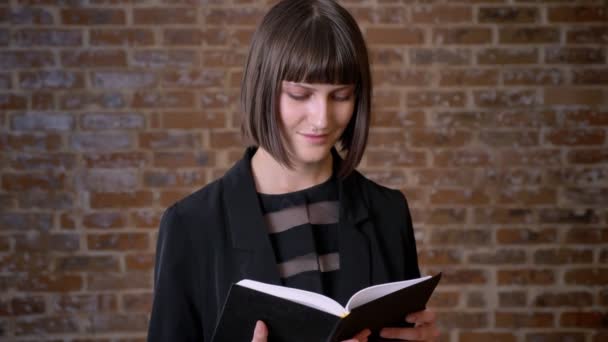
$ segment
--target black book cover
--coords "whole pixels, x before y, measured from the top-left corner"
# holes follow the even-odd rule
[[[431,278],[389,294],[353,309],[347,316],[343,318],[288,300],[234,284],[232,285],[214,333],[213,342],[232,342],[251,341],[257,319],[265,322],[269,330],[268,342],[312,342],[317,341],[335,342],[351,338],[363,329],[369,328],[373,332],[368,341],[384,341],[377,336],[379,330],[384,327],[399,326],[409,326],[404,321],[406,315],[413,312],[424,310],[430,297],[441,277],[441,272]]]

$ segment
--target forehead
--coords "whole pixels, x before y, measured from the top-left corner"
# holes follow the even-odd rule
[[[287,88],[291,88],[306,89],[316,91],[327,91],[329,92],[337,90],[348,89],[354,87],[354,84],[337,84],[315,83],[296,82],[288,81],[282,81],[282,86]]]

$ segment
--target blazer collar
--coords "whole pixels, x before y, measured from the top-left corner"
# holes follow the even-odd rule
[[[223,185],[224,203],[234,248],[252,251],[256,254],[255,263],[259,262],[265,267],[252,267],[255,271],[254,277],[261,281],[272,283],[280,283],[277,267],[268,267],[276,262],[265,224],[256,190],[251,167],[251,159],[255,153],[257,147],[249,147],[242,158],[226,173],[222,179]],[[369,249],[369,243],[364,235],[357,228],[359,223],[367,219],[369,214],[368,207],[360,189],[361,183],[358,178],[363,176],[354,171],[344,179],[338,179],[338,188],[340,205],[339,222],[340,245],[339,249],[341,264],[340,291],[343,295],[338,297],[349,296],[357,290],[370,284]],[[332,149],[334,165],[334,171],[340,164],[342,160],[336,149]]]

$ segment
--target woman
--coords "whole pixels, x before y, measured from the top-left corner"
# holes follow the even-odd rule
[[[244,135],[252,144],[245,154],[224,176],[168,208],[161,221],[156,260],[154,298],[148,341],[210,341],[222,307],[231,284],[245,278],[321,292],[343,304],[359,289],[375,284],[419,277],[415,241],[406,200],[400,192],[383,187],[367,179],[354,169],[361,159],[367,142],[371,102],[371,82],[366,46],[357,24],[347,11],[331,0],[286,0],[278,3],[267,13],[253,37],[242,83],[241,102],[244,117],[242,125]],[[412,328],[384,328],[381,333],[382,337],[406,340],[432,341],[438,335],[433,312],[426,310],[408,316],[407,320],[417,324]],[[252,332],[252,340],[261,342],[272,336],[263,322],[258,321]],[[351,341],[372,340],[369,330],[364,330]],[[340,145],[344,160],[335,148],[336,143]]]

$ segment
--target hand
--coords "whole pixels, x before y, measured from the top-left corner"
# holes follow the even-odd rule
[[[341,342],[367,342],[368,340],[368,338],[371,333],[372,332],[368,329],[365,329],[357,334],[357,335],[350,339]]]
[[[411,323],[415,323],[415,327],[411,328],[383,328],[380,332],[380,337],[412,341],[424,341],[435,342],[440,333],[436,326],[436,314],[430,310],[425,310],[417,312],[408,315],[405,320]]]
[[[252,342],[267,342],[268,332],[268,330],[266,326],[263,321],[257,320],[252,339]]]

